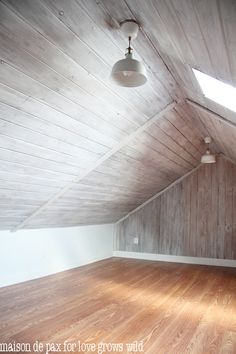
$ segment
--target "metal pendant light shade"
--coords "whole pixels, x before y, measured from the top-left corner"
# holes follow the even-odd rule
[[[209,150],[209,145],[211,141],[211,138],[210,137],[206,137],[204,140],[205,142],[208,146],[205,153],[201,158],[201,163],[207,164],[211,163],[215,163],[216,161],[215,155],[211,153],[210,148]]]
[[[131,39],[135,39],[138,33],[139,25],[133,20],[125,20],[121,25],[121,29],[124,35],[128,37],[129,43],[128,52],[125,54],[125,58],[120,60],[114,64],[111,74],[111,78],[113,82],[120,86],[127,87],[137,87],[142,85],[146,83],[147,79],[145,65],[144,67],[143,63],[133,58],[132,56]]]
[[[210,150],[207,150],[205,154],[201,157],[201,163],[205,163],[203,164],[210,163],[215,163],[216,161],[215,155],[211,154]]]
[[[120,60],[113,65],[111,76],[112,79],[117,85],[127,87],[137,87],[142,85],[146,83],[147,79],[146,74],[146,70],[142,62],[132,58],[132,53],[127,53],[125,59]]]

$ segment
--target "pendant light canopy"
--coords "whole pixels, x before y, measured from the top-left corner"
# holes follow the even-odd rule
[[[210,137],[206,137],[204,140],[207,146],[206,152],[205,153],[201,158],[201,163],[207,164],[210,163],[215,163],[216,161],[215,155],[211,153],[210,149],[209,148],[209,144],[211,143],[211,139]]]
[[[138,33],[139,27],[138,23],[133,20],[127,20],[121,23],[121,29],[124,34],[128,39],[129,45],[127,49],[127,53],[125,55],[125,59],[120,60],[114,64],[111,74],[111,78],[113,82],[120,86],[127,87],[137,87],[145,84],[147,80],[145,67],[142,62],[135,59],[133,59],[132,55],[131,40],[136,38]]]

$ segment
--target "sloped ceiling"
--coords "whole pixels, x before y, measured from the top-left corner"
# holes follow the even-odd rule
[[[236,1],[199,1],[191,0],[161,1],[69,0],[1,0],[0,5],[0,177],[1,229],[10,229],[66,226],[114,222],[198,165],[204,148],[203,137],[209,135],[213,137],[215,150],[236,160],[236,128],[209,112],[186,103],[184,98],[189,98],[231,122],[236,124],[236,115],[203,97],[191,70],[192,66],[213,76],[235,85],[236,75],[235,37],[236,29]],[[144,61],[148,71],[148,84],[136,89],[126,89],[114,86],[109,80],[112,64],[123,56],[127,43],[117,28],[119,22],[127,18],[135,18],[142,24],[142,30],[133,44],[136,57]]]

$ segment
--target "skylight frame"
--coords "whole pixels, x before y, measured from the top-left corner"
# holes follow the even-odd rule
[[[204,96],[209,99],[232,111],[236,113],[236,88],[215,78],[204,73],[196,69],[192,68],[192,70],[199,84]]]

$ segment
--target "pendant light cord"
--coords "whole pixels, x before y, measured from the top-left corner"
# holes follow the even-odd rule
[[[128,54],[131,54],[132,50],[131,43],[131,36],[129,36],[128,39],[129,45],[127,49],[128,49]]]

